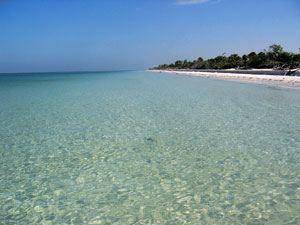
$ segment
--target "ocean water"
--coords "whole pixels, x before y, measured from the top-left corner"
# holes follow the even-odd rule
[[[121,72],[25,74],[0,75],[0,224],[211,224],[300,224],[300,91],[270,87],[256,84],[247,84],[196,77],[134,71]]]

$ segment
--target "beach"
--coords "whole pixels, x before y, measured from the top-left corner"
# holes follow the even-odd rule
[[[250,74],[231,72],[229,71],[225,73],[226,72],[215,72],[191,71],[169,70],[148,70],[151,72],[156,72],[173,74],[182,75],[196,76],[203,77],[226,80],[240,82],[247,82],[263,84],[267,85],[280,87],[285,88],[300,89],[300,77],[298,76],[271,75],[263,74],[257,74],[257,70],[253,70],[253,74],[249,73]]]
[[[0,100],[1,104],[0,121],[0,223],[9,224],[199,224],[299,224],[300,198],[300,122],[299,118],[300,91],[291,89],[267,88],[263,86],[186,76],[179,76],[141,71],[117,71],[111,72],[27,73],[0,75]]]

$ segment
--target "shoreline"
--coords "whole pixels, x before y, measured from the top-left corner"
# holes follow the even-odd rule
[[[283,88],[287,88],[300,90],[300,77],[298,76],[271,75],[261,74],[254,74],[230,73],[229,71],[225,73],[223,72],[209,72],[191,71],[169,70],[147,70],[150,72],[156,72],[173,74],[182,75],[196,76],[209,78],[225,80],[237,82],[251,83],[262,84],[266,85],[279,87]]]

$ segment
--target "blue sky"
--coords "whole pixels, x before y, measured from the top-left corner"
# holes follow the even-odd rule
[[[194,59],[200,56],[204,58],[214,57],[225,52],[227,56],[233,53],[243,54],[252,51],[260,51],[275,43],[283,46],[286,51],[299,52],[300,44],[300,0],[125,0],[0,0],[0,72],[24,72],[57,71],[141,69],[146,69],[157,64],[170,63],[178,59]]]

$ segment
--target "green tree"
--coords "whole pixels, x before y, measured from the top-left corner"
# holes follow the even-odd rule
[[[180,60],[177,60],[175,63],[175,67],[177,68],[181,68],[183,64],[184,63]]]
[[[175,69],[180,69],[184,68],[189,69],[220,69],[235,68],[241,66],[245,68],[250,68],[248,67],[257,68],[271,68],[281,66],[279,67],[295,68],[299,67],[300,63],[300,54],[295,54],[287,52],[284,52],[282,46],[275,44],[269,46],[268,52],[265,50],[258,53],[252,52],[247,55],[246,54],[241,57],[237,54],[233,54],[228,57],[225,56],[225,52],[223,55],[212,58],[205,60],[201,57],[196,60],[192,61],[184,60],[185,61],[178,60],[170,65],[164,64],[154,68],[166,69],[170,68]]]
[[[293,62],[300,63],[300,54],[294,54],[293,57]]]
[[[281,52],[278,56],[278,61],[280,61],[280,62],[285,64],[290,63],[293,61],[293,54],[288,52]]]
[[[272,60],[279,61],[279,56],[283,51],[283,50],[282,46],[276,44],[272,44],[274,45],[269,46],[268,56],[269,60]]]
[[[239,66],[241,66],[242,58],[237,54],[233,54],[229,56],[227,60],[227,67],[230,68],[235,68]]]
[[[252,53],[248,54],[248,59],[249,59],[247,63],[248,66],[252,68],[259,68],[262,61],[261,61],[259,57],[255,52],[250,52]]]
[[[279,45],[275,44],[274,44],[270,46],[269,47],[269,51],[270,51],[278,55],[279,54],[283,52],[283,47]]]
[[[242,57],[242,62],[243,60],[242,64],[243,62],[243,67],[247,68],[248,59],[248,55],[244,54]]]

